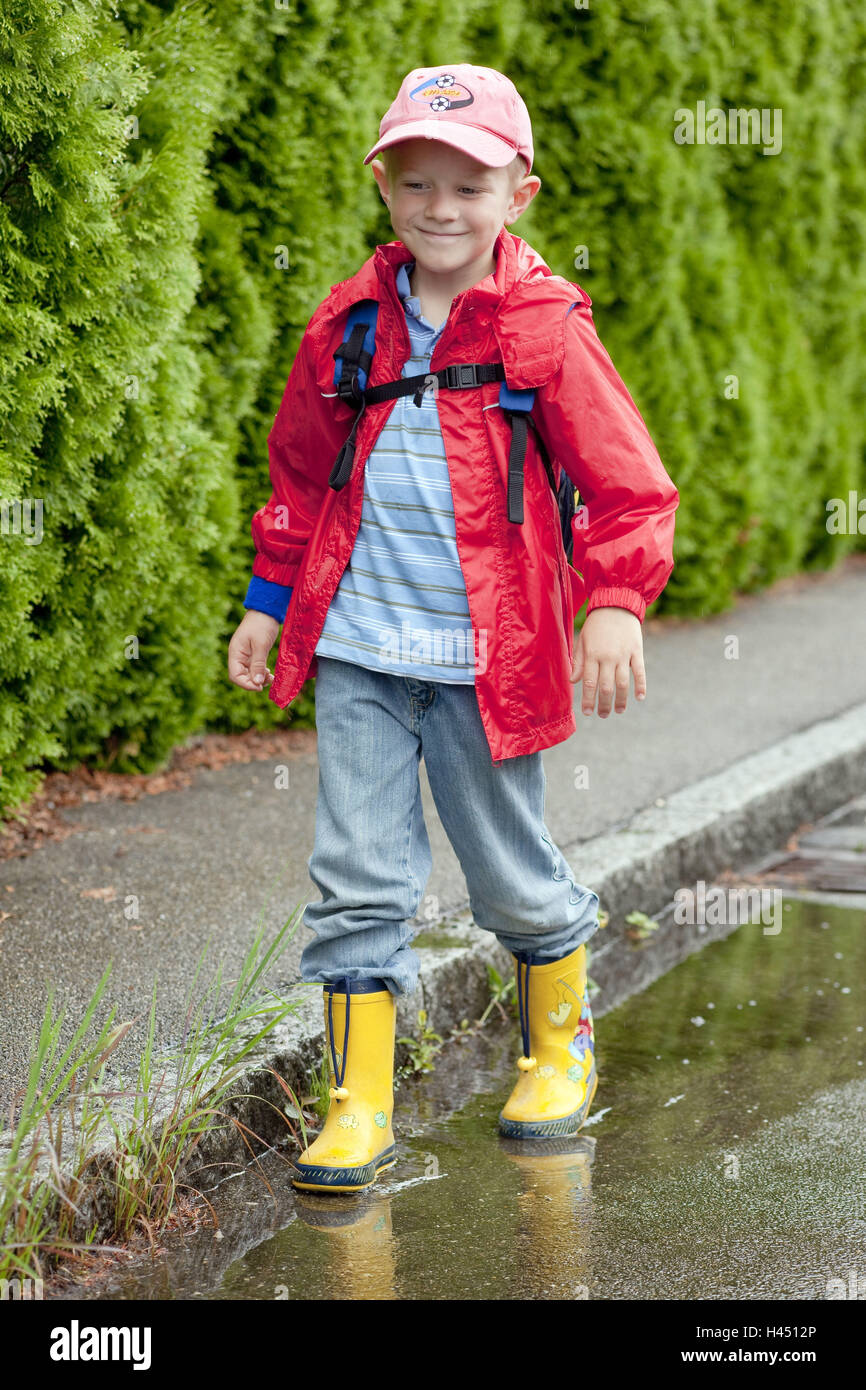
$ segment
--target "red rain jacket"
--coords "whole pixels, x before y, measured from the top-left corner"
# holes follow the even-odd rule
[[[557,504],[530,430],[525,463],[524,523],[507,521],[505,488],[511,427],[498,406],[499,382],[461,391],[440,390],[438,407],[453,495],[457,546],[474,630],[486,634],[486,658],[476,671],[476,697],[493,761],[528,754],[565,740],[576,730],[571,677],[575,614],[581,607],[622,606],[642,620],[648,603],[661,593],[673,568],[674,515],[679,498],[635,405],[596,334],[587,293],[551,271],[527,242],[503,229],[495,243],[496,271],[456,297],[430,363],[431,372],[453,363],[503,361],[509,387],[536,390],[533,414],[548,450],[578,488],[580,505],[573,527],[575,569],[568,566],[562,544]],[[334,286],[309,320],[268,439],[272,496],[253,517],[254,575],[294,588],[281,635],[270,698],[285,708],[317,669],[315,647],[334,593],[350,558],[361,517],[365,462],[394,402],[369,405],[358,427],[352,478],[339,493],[328,487],[328,476],[356,413],[334,396],[334,351],[343,340],[347,310],[361,298],[380,301],[370,386],[399,378],[411,348],[394,272],[411,254],[402,241],[380,245],[354,276]]]

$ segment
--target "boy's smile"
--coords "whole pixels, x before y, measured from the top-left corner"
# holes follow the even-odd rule
[[[512,167],[487,167],[445,143],[421,138],[399,142],[371,165],[383,198],[389,208],[393,230],[414,257],[413,292],[441,306],[495,270],[493,246],[503,226],[520,216],[541,185],[536,175],[524,175],[516,184]]]

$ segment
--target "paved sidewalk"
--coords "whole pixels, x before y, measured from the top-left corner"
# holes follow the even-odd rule
[[[657,911],[686,870],[688,841],[710,876],[754,835],[757,845],[764,822],[775,836],[866,790],[866,556],[856,556],[832,574],[796,578],[704,621],[654,620],[645,625],[648,700],[606,720],[578,715],[579,730],[568,742],[546,752],[548,827],[567,855],[578,879],[602,891],[602,903]],[[272,760],[200,772],[190,787],[129,803],[92,803],[64,813],[84,831],[1,866],[0,878],[0,994],[0,1103],[5,1107],[24,1075],[28,1038],[41,1016],[48,986],[55,985],[73,1023],[111,957],[114,971],[108,998],[118,1004],[120,1018],[145,1017],[155,973],[159,979],[159,1045],[178,1036],[190,974],[206,941],[229,973],[240,962],[261,917],[274,928],[315,894],[306,870],[313,839],[317,771],[313,747],[287,758],[288,786],[276,789]],[[424,906],[425,925],[466,908],[466,893],[457,862],[439,822],[424,778],[424,805],[435,859]],[[298,938],[285,958],[284,984],[297,979]],[[138,898],[139,919],[127,920],[123,907],[131,894]],[[649,844],[655,857],[650,871],[634,869]],[[739,643],[736,661],[724,655],[732,635]],[[453,1023],[465,1015],[455,999]],[[758,798],[755,779],[767,779]]]

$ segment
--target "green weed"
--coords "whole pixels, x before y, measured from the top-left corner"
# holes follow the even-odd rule
[[[635,910],[626,915],[625,922],[630,925],[626,933],[634,941],[643,941],[649,938],[653,933],[659,929],[659,923],[643,912]]]
[[[434,1069],[433,1058],[444,1044],[443,1038],[428,1027],[426,1010],[421,1009],[418,1013],[419,1034],[417,1038],[409,1037],[399,1037],[396,1042],[406,1045],[409,1055],[408,1067],[401,1070],[401,1074],[420,1072],[429,1072]]]

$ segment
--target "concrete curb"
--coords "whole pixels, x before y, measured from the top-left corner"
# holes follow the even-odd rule
[[[634,909],[655,912],[671,901],[677,889],[726,870],[743,869],[784,842],[800,826],[813,823],[836,807],[866,791],[866,704],[859,704],[838,717],[820,722],[687,787],[633,817],[626,825],[567,849],[567,856],[582,881],[592,885],[615,922]],[[594,954],[595,972],[616,943],[611,938]]]

